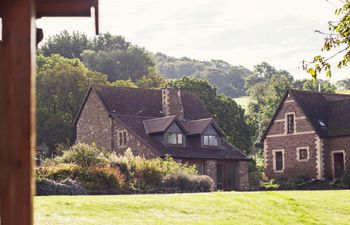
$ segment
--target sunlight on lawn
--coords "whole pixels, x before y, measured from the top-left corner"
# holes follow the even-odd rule
[[[281,191],[279,192],[224,192],[189,194],[142,195],[89,196],[63,196],[35,197],[35,224],[142,224],[349,224],[350,218],[350,191]]]

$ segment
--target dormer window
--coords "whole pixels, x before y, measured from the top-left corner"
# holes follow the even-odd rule
[[[288,114],[287,117],[287,134],[291,134],[294,133],[294,125],[295,127],[294,122],[294,114]]]
[[[175,133],[166,133],[166,142],[167,144],[176,145],[182,145],[184,142],[184,138],[182,133],[177,133],[173,132]]]
[[[203,135],[203,145],[206,146],[218,146],[219,144],[219,139],[217,135]]]

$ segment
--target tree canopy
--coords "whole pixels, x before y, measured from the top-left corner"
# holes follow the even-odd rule
[[[78,59],[68,59],[58,55],[53,55],[46,57],[39,55],[37,58],[36,88],[37,110],[37,140],[38,145],[45,143],[53,151],[57,144],[63,143],[68,145],[73,143],[74,138],[74,133],[73,122],[88,88],[92,84],[107,84],[106,75],[88,70]]]
[[[130,79],[134,81],[149,73],[155,65],[151,55],[145,48],[141,48],[126,41],[124,37],[113,35],[109,33],[101,34],[89,40],[86,35],[78,32],[69,33],[66,31],[62,31],[62,32],[49,38],[39,50],[45,56],[50,56],[53,54],[58,54],[66,58],[79,58],[89,69],[106,74],[110,82],[117,80],[126,80]]]

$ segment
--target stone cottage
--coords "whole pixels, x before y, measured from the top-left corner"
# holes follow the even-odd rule
[[[332,180],[340,178],[346,170],[350,169],[350,95],[318,93],[296,90],[288,90],[283,97],[265,132],[262,137],[264,145],[265,167],[265,172],[268,178],[284,177],[293,178],[300,176],[307,176],[312,179],[325,180]]]
[[[225,139],[222,131],[198,97],[188,93],[179,91],[169,88],[161,90],[149,90],[134,88],[91,86],[84,100],[76,120],[77,143],[94,143],[98,146],[117,153],[122,153],[129,147],[135,155],[143,156],[147,158],[162,157],[169,155],[179,162],[185,162],[195,165],[200,174],[206,174],[214,180],[218,189],[231,190],[248,190],[248,157]]]

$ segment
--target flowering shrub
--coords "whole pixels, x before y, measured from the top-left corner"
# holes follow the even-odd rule
[[[59,183],[67,179],[71,179],[77,181],[89,194],[108,194],[130,192],[156,192],[165,188],[175,191],[187,192],[206,191],[212,191],[214,188],[214,183],[212,179],[207,176],[198,176],[195,166],[178,163],[170,157],[151,159],[148,160],[142,157],[133,155],[130,149],[126,150],[123,155],[117,155],[114,153],[110,153],[97,149],[95,145],[78,144],[72,147],[62,155],[46,161],[42,167],[37,168],[36,173],[36,177],[38,181],[45,179]]]

